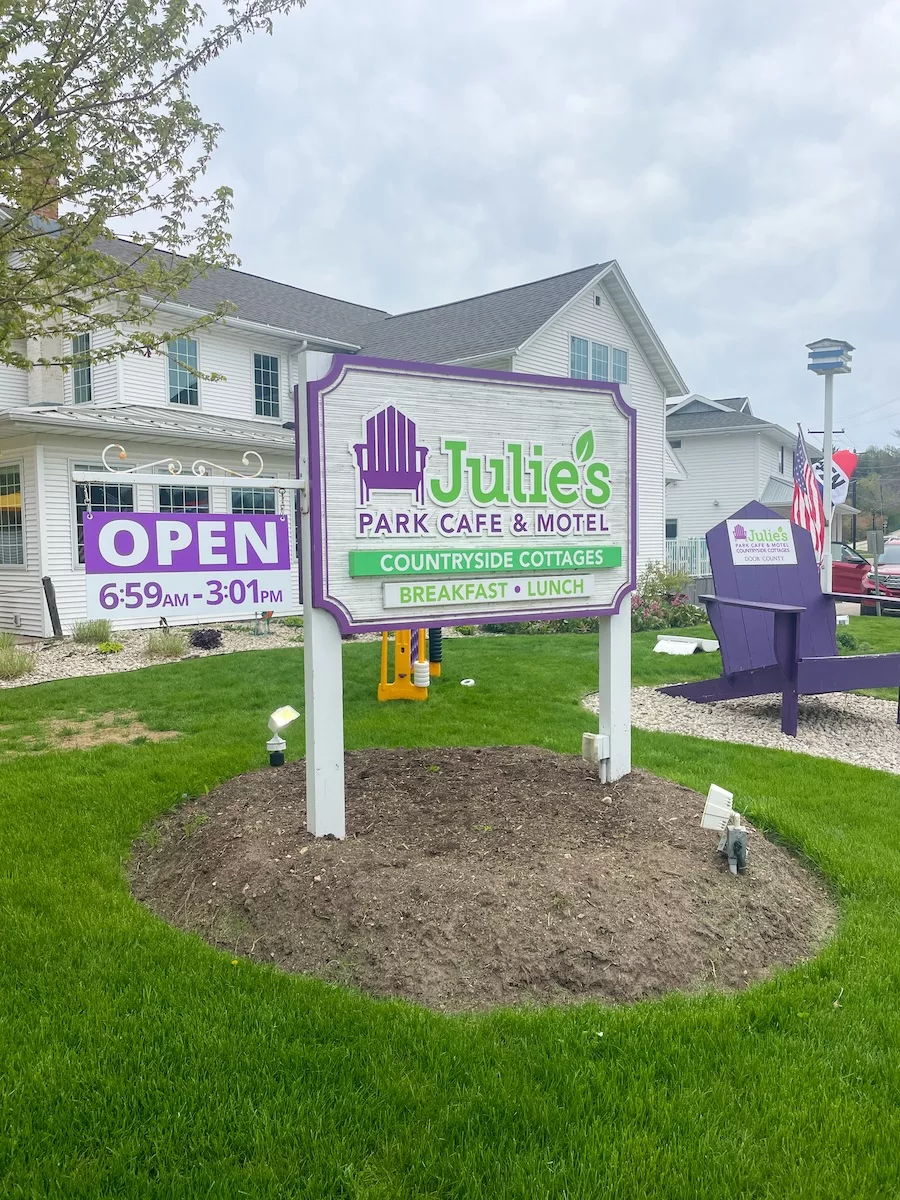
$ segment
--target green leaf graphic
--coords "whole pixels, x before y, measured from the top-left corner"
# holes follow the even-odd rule
[[[577,460],[582,463],[586,462],[592,458],[594,453],[594,436],[591,428],[587,428],[575,439],[574,448],[575,455]]]

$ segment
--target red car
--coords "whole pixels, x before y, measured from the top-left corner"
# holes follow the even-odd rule
[[[852,595],[864,594],[865,587],[864,580],[871,569],[871,563],[850,546],[842,543],[832,543],[832,590],[837,593]]]
[[[890,543],[885,545],[884,551],[878,558],[879,594],[896,601],[900,600],[900,543]],[[870,566],[863,580],[862,587],[866,598],[861,605],[861,613],[868,616],[875,615],[876,611],[874,600],[876,590],[874,569]],[[900,606],[895,607],[883,610],[894,615],[900,615]]]

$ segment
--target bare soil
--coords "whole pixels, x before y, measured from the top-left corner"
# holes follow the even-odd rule
[[[109,712],[93,716],[80,715],[76,717],[61,719],[47,719],[39,722],[40,734],[36,736],[26,734],[19,737],[14,747],[5,751],[7,755],[15,756],[20,754],[41,753],[49,749],[89,749],[108,744],[131,744],[137,742],[156,742],[177,739],[182,735],[177,731],[158,731],[150,729],[140,721],[136,713]],[[14,726],[0,725],[0,738],[14,729]]]
[[[605,786],[581,759],[530,747],[360,751],[346,754],[348,838],[312,840],[305,830],[304,762],[239,776],[156,824],[134,847],[130,868],[133,893],[161,917],[230,951],[386,997],[402,997],[442,1011],[483,1010],[497,1005],[564,1004],[594,999],[621,1003],[668,992],[742,988],[815,953],[835,928],[836,911],[824,885],[787,851],[752,832],[747,873],[734,877],[716,851],[717,835],[699,829],[702,796],[641,771]]]

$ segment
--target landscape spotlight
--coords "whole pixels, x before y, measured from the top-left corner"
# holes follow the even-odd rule
[[[300,716],[299,712],[291,706],[283,706],[271,714],[267,725],[273,736],[267,742],[270,766],[276,767],[284,765],[285,760],[284,753],[287,744],[281,734],[284,729]]]
[[[733,809],[733,794],[713,784],[710,787],[701,820],[701,827],[714,830],[721,834],[717,850],[727,858],[730,870],[734,874],[745,871],[747,863],[748,831],[742,824],[740,814]]]

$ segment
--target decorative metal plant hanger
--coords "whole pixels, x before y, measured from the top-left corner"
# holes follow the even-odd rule
[[[121,444],[111,443],[104,448],[101,458],[105,471],[72,471],[73,482],[84,484],[85,505],[90,512],[90,483],[123,484],[143,484],[170,486],[177,480],[184,486],[233,487],[237,484],[250,484],[257,489],[272,489],[280,493],[280,513],[285,516],[287,511],[286,493],[290,491],[306,493],[306,479],[269,477],[264,475],[264,460],[257,451],[247,450],[241,456],[241,464],[247,468],[256,465],[255,471],[239,472],[205,459],[196,459],[190,465],[189,472],[185,472],[182,462],[174,457],[166,457],[141,466],[116,468],[107,458],[114,450],[118,459],[124,462],[129,458],[127,452]]]

